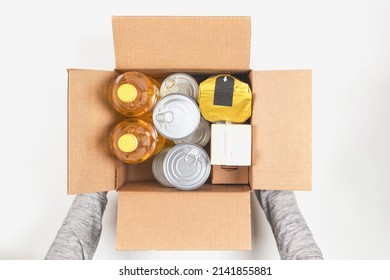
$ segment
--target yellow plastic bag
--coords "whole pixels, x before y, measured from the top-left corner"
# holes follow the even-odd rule
[[[198,100],[200,111],[203,117],[210,122],[225,121],[236,123],[243,123],[251,116],[252,98],[252,93],[249,85],[227,74],[223,74],[211,77],[199,84],[199,91]]]

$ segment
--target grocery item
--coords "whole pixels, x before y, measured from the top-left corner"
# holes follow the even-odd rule
[[[188,74],[182,73],[175,73],[168,76],[162,83],[160,89],[160,97],[162,98],[168,94],[177,93],[183,94],[191,98],[196,101],[198,96],[198,84],[194,78]]]
[[[200,120],[200,114],[199,109],[195,101],[185,95],[179,94],[169,94],[158,101],[153,111],[153,122],[158,132],[166,138],[173,140],[183,139],[196,131],[199,126]]]
[[[209,122],[208,122],[202,117],[199,125],[195,132],[184,138],[175,140],[174,141],[175,144],[186,143],[192,144],[196,144],[202,147],[205,147],[208,143],[210,141],[211,131]]]
[[[173,187],[169,182],[165,176],[163,167],[164,159],[170,148],[165,148],[156,155],[153,160],[152,167],[152,171],[155,178],[161,185],[168,187]]]
[[[165,139],[161,136],[159,136],[153,125],[141,119],[130,118],[120,122],[112,131],[110,141],[111,148],[114,154],[122,161],[126,163],[133,164],[140,163],[146,160],[151,156],[163,148]]]
[[[251,166],[251,156],[252,134],[251,125],[247,124],[211,124],[211,129],[211,165],[236,166]]]
[[[151,111],[155,105],[159,97],[159,84],[154,79],[139,72],[125,72],[117,77],[112,83],[109,90],[109,100],[116,111],[121,114],[130,117],[136,117],[144,115]]]
[[[209,157],[205,150],[198,145],[190,144],[179,144],[170,149],[164,157],[163,170],[165,177],[169,183],[171,185],[180,190],[193,190],[202,186],[209,177],[211,169],[211,165]]]
[[[236,123],[244,123],[251,115],[252,97],[252,93],[249,85],[228,74],[223,74],[208,78],[199,85],[199,91],[198,100],[200,111],[203,117],[210,122],[225,121]]]

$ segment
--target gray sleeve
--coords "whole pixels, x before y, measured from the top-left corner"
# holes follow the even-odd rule
[[[85,259],[92,259],[97,247],[100,238],[102,227],[102,218],[107,202],[106,192],[98,192],[100,193],[81,194],[76,196],[69,211],[52,244],[49,249],[45,258],[46,260]]]
[[[256,196],[261,206],[272,229],[277,245],[281,259],[286,260],[291,259],[295,260],[304,259],[323,259],[321,251],[317,245],[310,230],[307,225],[305,220],[299,209],[294,193],[290,191],[255,191]]]

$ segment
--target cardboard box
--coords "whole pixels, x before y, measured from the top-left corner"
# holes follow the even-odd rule
[[[230,166],[212,165],[211,176],[211,180],[212,184],[249,184],[249,167],[247,166]]]
[[[112,17],[116,69],[109,71],[69,69],[68,94],[68,194],[116,190],[118,194],[117,249],[122,250],[249,250],[251,246],[250,194],[253,189],[311,190],[311,70],[285,71],[253,71],[249,70],[251,21],[250,17]],[[198,191],[184,191],[162,187],[153,179],[150,168],[150,160],[140,165],[126,165],[120,162],[110,153],[107,140],[110,132],[117,122],[123,118],[116,113],[109,104],[106,97],[109,83],[117,74],[129,70],[137,70],[161,80],[171,73],[180,71],[190,73],[200,81],[213,74],[228,73],[250,82],[253,90],[252,141],[252,165],[249,169],[249,185],[206,185]]]

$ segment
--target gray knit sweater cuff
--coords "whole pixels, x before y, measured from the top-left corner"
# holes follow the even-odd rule
[[[285,260],[314,259],[323,259],[321,251],[317,245],[309,228],[302,214],[299,209],[294,193],[290,191],[255,191],[255,194],[261,206],[272,229],[277,245],[281,259]]]
[[[98,245],[102,229],[102,218],[107,202],[106,192],[98,192],[100,193],[80,194],[75,197],[71,207],[48,252],[45,259],[58,259],[62,260],[69,259],[88,260],[92,259]]]

